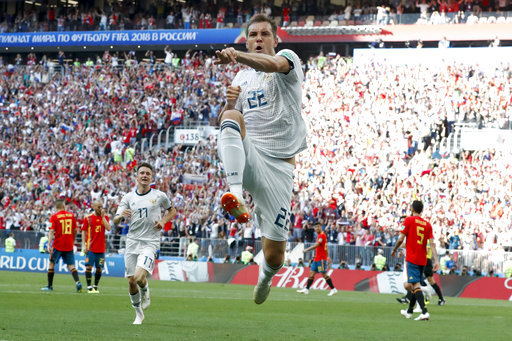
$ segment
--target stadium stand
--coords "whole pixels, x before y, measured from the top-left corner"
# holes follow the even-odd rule
[[[332,245],[390,246],[396,238],[400,217],[407,214],[407,204],[419,193],[426,202],[426,215],[435,227],[437,240],[444,249],[503,251],[512,247],[510,198],[507,192],[512,186],[508,162],[510,153],[502,151],[486,151],[453,155],[436,155],[438,143],[449,134],[456,121],[510,129],[510,119],[503,106],[511,100],[506,95],[511,83],[505,67],[490,73],[476,66],[454,65],[438,69],[391,66],[354,68],[347,59],[332,55],[308,60],[304,96],[304,115],[309,124],[309,149],[298,158],[293,226],[301,240],[312,241],[307,221],[320,220],[326,225]],[[0,103],[3,119],[0,123],[1,201],[1,228],[24,231],[44,231],[54,198],[64,196],[78,217],[84,217],[94,199],[101,198],[112,216],[121,194],[131,189],[130,172],[138,160],[148,159],[155,164],[157,171],[155,186],[171,193],[179,213],[173,229],[168,229],[162,237],[162,244],[184,250],[188,235],[208,239],[213,233],[223,241],[212,245],[219,252],[229,252],[227,240],[232,227],[220,208],[219,199],[225,189],[213,139],[190,149],[177,145],[143,154],[129,149],[144,138],[174,125],[181,126],[200,120],[214,124],[226,85],[238,69],[212,66],[212,57],[196,53],[183,59],[178,67],[142,62],[114,65],[99,59],[92,67],[77,62],[64,69],[31,58],[30,65],[21,59],[18,65],[0,64]],[[198,186],[186,183],[187,174],[197,174],[207,179]],[[113,250],[119,249],[122,232],[118,229],[110,238]],[[206,241],[202,251],[208,250],[210,241]]]
[[[228,4],[230,9],[225,15],[224,24],[218,27],[239,27],[255,14],[265,12],[276,18],[277,24],[282,26],[284,15],[293,22],[298,22],[298,26],[329,26],[332,16],[336,16],[338,21],[344,25],[397,24],[426,24],[463,23],[504,22],[512,17],[507,8],[482,7],[469,1],[457,5],[458,9],[451,6],[444,8],[440,2],[433,0],[424,14],[420,14],[420,9],[415,2],[405,3],[411,7],[404,8],[400,5],[376,6],[364,1],[362,8],[357,8],[331,5],[326,2],[308,1],[294,1],[288,6],[286,2],[278,6],[268,3],[262,5],[260,1],[238,1],[209,2],[206,7],[193,2],[183,3],[178,1],[173,5],[169,2],[157,2],[153,1],[143,2],[136,1],[129,4],[115,1],[104,2],[103,8],[94,7],[86,3],[58,1],[56,7],[48,6],[47,1],[38,2],[41,6],[36,6],[35,2],[17,2],[15,7],[8,6],[6,1],[0,4],[0,33],[19,32],[115,30],[179,29],[185,27],[185,16],[190,29],[217,28],[217,13]],[[350,20],[353,16],[357,20]],[[497,20],[498,16],[504,19]]]

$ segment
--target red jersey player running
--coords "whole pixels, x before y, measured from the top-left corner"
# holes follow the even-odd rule
[[[429,242],[432,252],[432,258],[434,261],[433,270],[437,271],[439,267],[439,263],[433,236],[431,223],[420,217],[423,210],[423,202],[415,200],[412,204],[412,215],[404,220],[403,228],[394,248],[390,256],[394,257],[398,248],[406,238],[406,263],[407,281],[404,285],[405,289],[411,292],[412,296],[407,310],[401,310],[401,314],[409,320],[412,316],[414,306],[417,301],[423,312],[414,320],[428,320],[430,316],[425,306],[424,297],[420,285],[424,268],[427,263],[427,242]]]
[[[48,271],[48,285],[40,290],[51,291],[53,290],[53,280],[55,272],[55,264],[62,258],[72,275],[76,285],[76,291],[81,294],[82,290],[82,285],[79,279],[78,273],[74,265],[74,254],[73,249],[77,226],[76,219],[73,213],[64,210],[65,207],[64,200],[59,199],[54,203],[57,209],[57,213],[53,214],[50,219],[51,224],[48,239],[48,251],[50,255],[50,259]]]
[[[317,233],[317,239],[316,243],[312,246],[304,250],[303,253],[306,253],[316,248],[316,252],[314,260],[311,266],[309,277],[307,283],[306,288],[301,289],[297,290],[298,293],[307,294],[309,293],[309,290],[314,280],[316,273],[321,273],[327,283],[331,289],[327,296],[332,296],[337,293],[337,289],[334,286],[330,277],[327,273],[327,260],[328,256],[327,249],[327,238],[325,234],[322,230],[322,226],[320,222],[316,222],[314,225],[315,232]]]
[[[86,277],[88,293],[95,294],[99,293],[98,286],[102,274],[102,270],[105,260],[105,230],[111,231],[111,227],[108,216],[106,216],[101,201],[95,201],[92,206],[94,213],[87,216],[84,220],[82,228],[82,240],[85,244],[82,249],[86,254]],[[92,269],[93,265],[96,267],[94,288],[91,286],[92,274]]]

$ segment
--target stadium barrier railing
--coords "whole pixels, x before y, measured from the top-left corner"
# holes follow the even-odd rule
[[[503,274],[505,261],[512,261],[512,246],[506,246],[501,249],[492,251],[480,250],[451,250],[439,249],[439,258],[447,251],[452,254],[456,264],[455,273],[460,273],[465,265],[470,272],[479,271],[486,274],[492,271],[496,274]],[[369,246],[341,245],[329,243],[328,248],[329,257],[334,268],[343,267],[343,264],[347,264],[348,268],[353,268],[359,265],[363,269],[369,269],[379,248],[383,250],[387,260],[386,264],[392,271],[398,263],[403,270],[404,257],[391,257],[392,247],[388,246],[383,247]],[[232,262],[249,246],[253,247],[253,253],[256,257],[262,248],[260,240],[198,238],[199,250],[197,259],[203,261],[210,257],[217,259],[222,259],[229,255]],[[39,243],[45,232],[10,230],[0,230],[0,246],[4,247],[4,241],[7,237],[9,232],[13,232],[16,240],[17,252],[21,252],[25,249],[39,249]],[[192,241],[191,237],[162,236],[160,256],[186,258],[188,245]],[[126,236],[115,234],[107,234],[106,241],[106,252],[112,254],[123,254],[125,245]],[[305,248],[315,244],[312,242],[288,242],[287,247],[287,258],[299,246]],[[304,255],[304,262],[306,266],[314,256],[314,252],[310,252]],[[78,233],[75,244],[77,252],[80,252],[81,236]]]

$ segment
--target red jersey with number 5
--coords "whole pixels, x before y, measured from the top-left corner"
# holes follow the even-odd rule
[[[401,233],[406,236],[406,261],[410,262],[417,265],[426,265],[427,261],[427,243],[429,239],[433,238],[432,227],[429,222],[418,216],[410,216],[405,219]]]
[[[73,213],[65,211],[59,211],[51,216],[50,221],[51,225],[50,229],[54,230],[54,235],[53,246],[56,250],[61,251],[72,251],[74,244],[75,233],[77,226],[76,219]]]
[[[324,232],[322,232],[318,234],[316,243],[317,242],[319,244],[317,248],[316,247],[316,252],[315,256],[314,261],[325,260],[327,260],[327,238]]]

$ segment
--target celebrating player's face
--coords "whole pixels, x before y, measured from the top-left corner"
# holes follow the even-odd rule
[[[140,167],[137,174],[137,179],[138,183],[144,186],[149,186],[152,180],[152,172],[150,168],[144,167]]]
[[[249,52],[262,53],[270,55],[274,55],[275,53],[274,49],[277,45],[278,41],[276,37],[273,35],[270,23],[266,22],[258,22],[253,24],[249,27],[248,32],[246,46]]]

